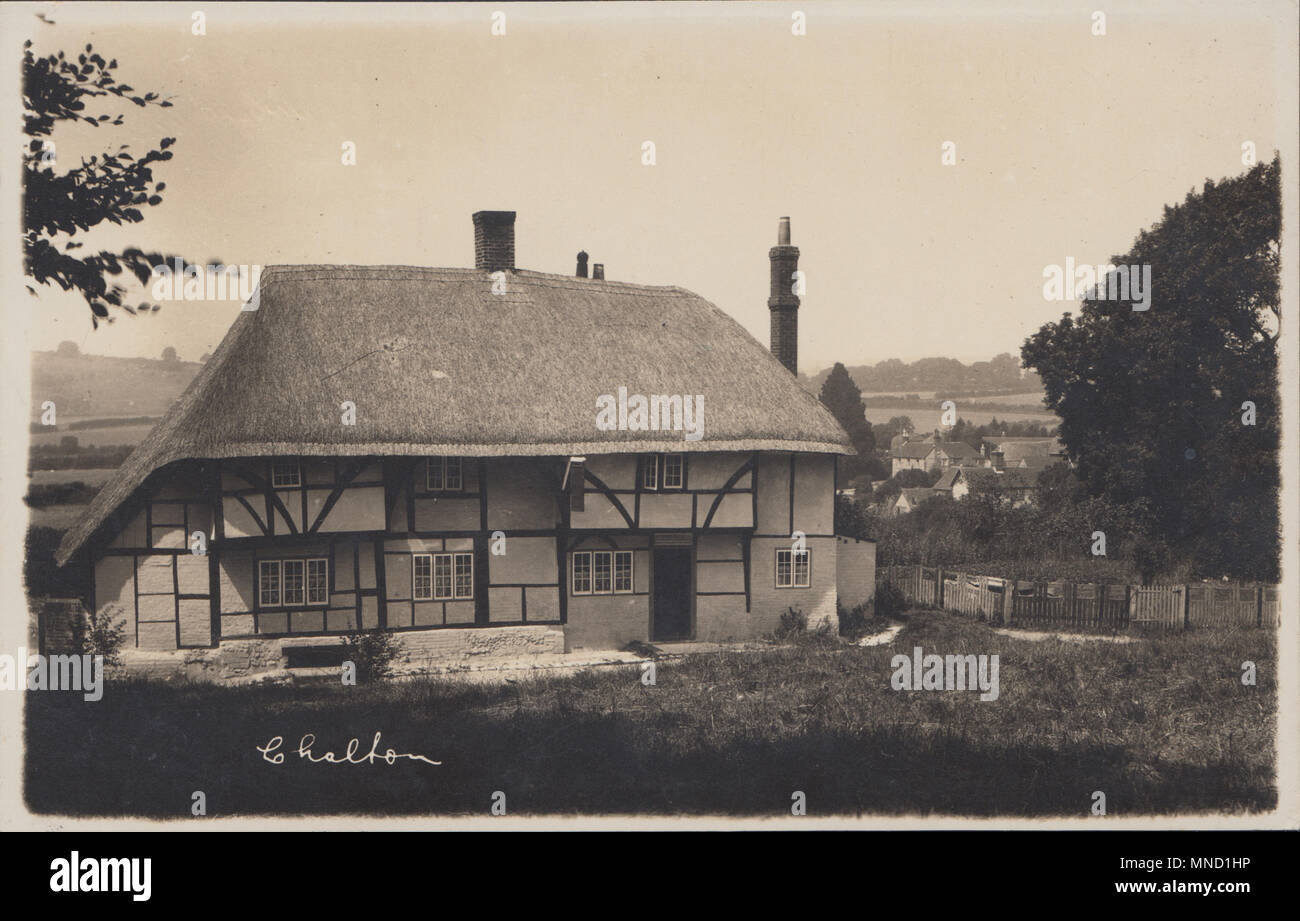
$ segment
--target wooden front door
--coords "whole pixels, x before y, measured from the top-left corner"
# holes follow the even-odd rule
[[[693,552],[691,548],[655,548],[653,562],[652,615],[651,636],[652,642],[691,639],[692,560]]]

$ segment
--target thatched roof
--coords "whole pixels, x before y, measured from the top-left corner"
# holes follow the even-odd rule
[[[60,544],[58,559],[66,562],[153,471],[177,460],[282,455],[362,455],[563,456],[647,451],[699,452],[768,450],[852,454],[849,439],[830,413],[767,350],[719,308],[686,290],[520,271],[507,272],[505,294],[494,294],[486,271],[393,266],[271,266],[261,274],[257,310],[242,312],[219,347],[161,422],[127,459]],[[685,442],[682,431],[600,431],[595,428],[596,399],[625,386],[630,394],[704,395],[703,438]],[[344,400],[356,405],[356,425],[340,424]]]

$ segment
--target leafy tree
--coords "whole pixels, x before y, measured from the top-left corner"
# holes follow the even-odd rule
[[[110,152],[81,159],[75,167],[59,173],[59,157],[52,136],[59,123],[78,122],[95,126],[123,124],[123,115],[88,114],[87,101],[112,95],[143,108],[152,105],[169,108],[172,104],[154,92],[141,93],[115,79],[117,60],[104,60],[88,43],[74,62],[61,51],[41,58],[33,54],[29,40],[24,44],[23,73],[24,132],[30,140],[24,152],[23,175],[24,200],[23,225],[26,274],[38,285],[56,285],[66,291],[77,291],[88,304],[94,325],[109,317],[110,305],[130,312],[159,310],[159,306],[142,303],[135,309],[123,301],[127,289],[111,279],[127,271],[143,285],[149,281],[154,266],[165,264],[170,257],[129,247],[119,252],[107,250],[77,254],[84,244],[71,238],[105,222],[118,225],[143,221],[143,208],[160,205],[165,184],[154,179],[152,164],[171,160],[174,138],[164,136],[157,147],[136,158],[125,144]]]
[[[892,478],[900,488],[928,488],[933,486],[942,474],[938,469],[925,470],[910,468],[901,470]]]
[[[876,444],[871,425],[865,417],[865,408],[860,391],[843,364],[837,362],[822,386],[819,398],[845,430],[858,453],[858,457],[850,459],[845,474],[850,477],[866,470],[874,457]]]
[[[161,360],[168,362],[175,362],[179,360],[179,357],[176,349],[172,346],[166,346],[161,355]]]
[[[75,357],[80,355],[80,349],[76,342],[69,340],[64,340],[58,344],[56,351],[56,355],[67,357]]]
[[[1133,310],[1130,301],[1105,299],[1094,292],[1083,300],[1077,319],[1067,312],[1060,321],[1046,324],[1023,344],[1022,358],[1043,377],[1047,405],[1062,418],[1061,435],[1087,491],[1132,519],[1131,546],[1145,577],[1184,560],[1200,575],[1274,580],[1278,574],[1279,411],[1276,328],[1279,320],[1280,161],[1277,157],[1240,175],[1189,193],[1183,203],[1165,209],[1162,219],[1139,236],[1128,253],[1110,260],[1117,265],[1150,265],[1152,274],[1149,310]],[[1254,425],[1248,424],[1247,402],[1254,405]]]

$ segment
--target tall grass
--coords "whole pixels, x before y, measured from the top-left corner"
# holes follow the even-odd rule
[[[610,813],[788,815],[793,791],[806,793],[809,814],[1088,816],[1094,790],[1105,791],[1109,816],[1266,810],[1276,806],[1273,729],[1276,705],[1274,636],[1262,629],[1195,633],[1126,644],[1033,642],[1001,635],[944,612],[914,612],[893,645],[848,647],[827,636],[803,633],[789,646],[754,652],[731,651],[657,663],[657,684],[646,687],[636,669],[590,672],[489,686],[428,678],[369,686],[219,687],[140,681],[110,684],[101,703],[85,703],[78,694],[28,694],[26,796],[30,809],[46,813],[188,817],[192,792],[204,790],[210,814],[487,814],[494,790],[505,792],[509,814]],[[1001,697],[985,703],[973,692],[903,692],[890,689],[891,658],[916,646],[940,654],[999,654]],[[354,736],[365,754],[375,731],[383,732],[382,746],[443,761],[440,767],[414,762],[366,765],[308,764],[292,753],[305,733],[316,735],[315,753],[342,752]],[[270,765],[254,747],[282,735],[285,763]],[[1240,684],[1242,661],[1258,664],[1258,685]]]

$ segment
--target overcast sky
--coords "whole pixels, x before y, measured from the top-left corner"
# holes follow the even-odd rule
[[[1018,349],[1026,335],[1070,306],[1042,298],[1045,265],[1108,260],[1203,180],[1241,174],[1243,140],[1269,159],[1291,114],[1274,110],[1276,51],[1265,13],[1276,18],[1279,4],[1179,4],[1164,15],[1107,3],[1106,36],[1093,36],[1091,2],[944,9],[942,4],[651,6],[281,7],[264,19],[225,5],[48,6],[49,26],[27,10],[2,14],[43,53],[94,48],[120,62],[119,79],[172,100],[170,110],[108,104],[96,111],[127,115],[123,128],[66,127],[55,134],[61,161],[128,142],[136,152],[174,135],[175,159],[156,168],[166,199],[137,226],[92,236],[92,244],[131,245],[235,264],[335,263],[473,266],[472,211],[516,209],[518,266],[571,274],[576,251],[585,248],[613,280],[683,286],[715,302],[766,345],[768,260],[780,216],[789,215],[808,281],[800,316],[800,367],[809,374],[838,360],[851,364],[942,355],[971,361]],[[214,348],[239,310],[235,303],[172,303],[148,319],[125,316],[95,332],[79,297],[41,288],[31,331],[31,348],[51,349],[67,338],[93,353],[157,357],[168,344],[190,360]],[[791,10],[807,9],[807,35],[791,35]],[[506,36],[489,34],[493,9],[506,11]],[[955,141],[958,164],[941,166],[941,143]],[[206,36],[190,32],[195,8],[206,11]],[[341,165],[343,142],[356,144],[357,166]],[[656,144],[657,165],[642,166],[642,142]]]

